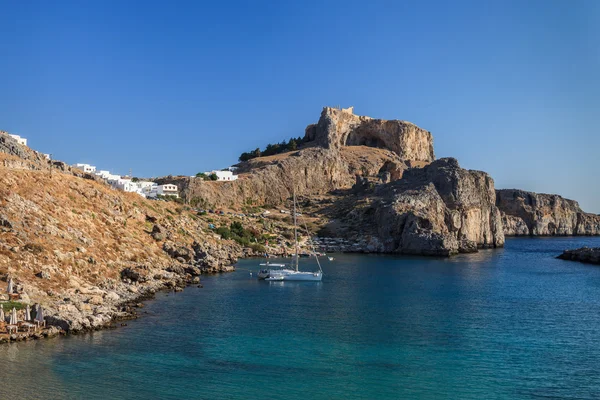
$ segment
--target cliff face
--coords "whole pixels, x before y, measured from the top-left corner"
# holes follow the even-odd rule
[[[583,212],[576,201],[565,199],[558,195],[540,194],[513,189],[496,190],[496,204],[503,214],[505,234],[511,236],[520,236],[524,235],[539,236],[572,235],[600,235],[600,216]]]
[[[340,109],[325,107],[317,124],[309,125],[306,129],[305,136],[307,140],[313,141],[319,146],[326,148],[339,148],[345,146],[364,146],[388,149],[397,154],[401,159],[428,162],[432,162],[435,158],[433,147],[433,139],[431,133],[409,122],[397,120],[387,120],[375,119],[365,116],[358,116],[353,114],[353,108],[345,109]]]
[[[370,233],[376,237],[374,251],[412,254],[446,256],[462,252],[475,252],[478,248],[499,247],[504,245],[501,215],[495,203],[494,181],[484,172],[463,170],[455,159],[440,159],[421,169],[411,169],[405,172],[402,180],[379,186],[364,207],[347,212],[346,223],[350,225],[352,230],[357,230],[359,226],[371,226]]]
[[[245,205],[257,205],[278,206],[286,203],[292,195],[294,186],[298,195],[319,195],[343,188],[350,188],[356,181],[355,175],[365,175],[390,179],[399,179],[408,167],[396,154],[387,150],[361,147],[345,148],[337,150],[313,147],[269,157],[261,157],[239,165],[239,180],[228,182],[204,181],[200,178],[178,177],[168,177],[155,180],[159,183],[175,183],[190,204],[206,208],[239,208]]]

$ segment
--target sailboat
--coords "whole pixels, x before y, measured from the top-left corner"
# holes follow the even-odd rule
[[[318,256],[311,247],[312,253],[315,257],[319,270],[315,272],[309,271],[299,271],[299,260],[300,256],[298,240],[297,223],[297,210],[296,195],[294,190],[293,197],[293,214],[294,228],[295,254],[293,255],[291,268],[286,264],[270,263],[268,262],[259,264],[262,268],[257,275],[259,279],[267,281],[321,281],[323,274]]]

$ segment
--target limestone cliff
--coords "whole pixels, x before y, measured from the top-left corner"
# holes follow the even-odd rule
[[[306,128],[305,139],[313,141],[319,146],[326,148],[339,148],[345,146],[364,146],[388,149],[397,154],[401,159],[428,162],[432,162],[435,158],[433,147],[433,139],[431,133],[409,122],[397,120],[388,120],[376,119],[366,116],[360,116],[354,115],[352,107],[348,109],[341,109],[325,107],[317,124],[310,125]]]
[[[378,177],[383,180],[399,179],[409,166],[394,153],[383,149],[367,148],[361,147],[348,147],[337,150],[312,147],[293,152],[267,157],[262,157],[240,164],[238,181],[220,182],[205,181],[199,178],[179,177],[166,177],[155,180],[160,183],[175,183],[190,204],[208,208],[239,208],[245,205],[276,206],[285,204],[292,195],[294,186],[298,195],[316,195],[325,194],[338,189],[349,188],[356,182],[356,175],[362,175]]]
[[[600,235],[600,216],[583,212],[577,202],[573,200],[565,199],[559,195],[541,194],[514,189],[496,190],[496,201],[498,208],[502,211],[505,234],[511,236],[533,236]]]
[[[495,203],[494,181],[484,172],[461,169],[456,160],[450,158],[438,160],[421,169],[408,169],[402,179],[379,187],[371,194],[367,193],[362,200],[356,201],[353,210],[344,210],[338,215],[350,231],[360,232],[361,235],[372,235],[376,238],[370,238],[372,251],[412,254],[446,256],[462,252],[474,252],[479,248],[502,247],[504,243],[501,215]]]

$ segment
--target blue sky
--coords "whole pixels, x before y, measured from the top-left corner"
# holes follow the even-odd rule
[[[123,174],[132,169],[135,176],[186,174],[231,165],[242,151],[303,134],[305,126],[317,120],[323,105],[355,106],[356,114],[411,121],[433,132],[437,157],[455,156],[463,167],[488,171],[500,188],[514,187],[541,192],[557,193],[578,200],[585,210],[600,213],[599,157],[600,135],[600,1],[355,2],[351,1],[245,2],[62,1],[52,2],[0,2],[0,128],[28,137],[32,147],[69,162],[87,162]]]

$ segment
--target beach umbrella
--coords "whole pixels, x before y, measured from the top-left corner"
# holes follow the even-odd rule
[[[2,305],[1,307],[0,305],[0,322],[4,322],[5,320],[5,315],[3,309]]]
[[[31,319],[31,310],[29,305],[26,306],[25,317],[25,321],[30,321]]]
[[[9,278],[8,282],[8,286],[7,291],[10,295],[11,294],[13,293],[13,282],[12,278]]]
[[[11,313],[10,318],[9,324],[12,325],[16,325],[17,323],[17,315],[16,308],[13,308]]]
[[[36,315],[35,320],[40,322],[44,322],[43,310],[40,304],[38,304],[36,310]]]

